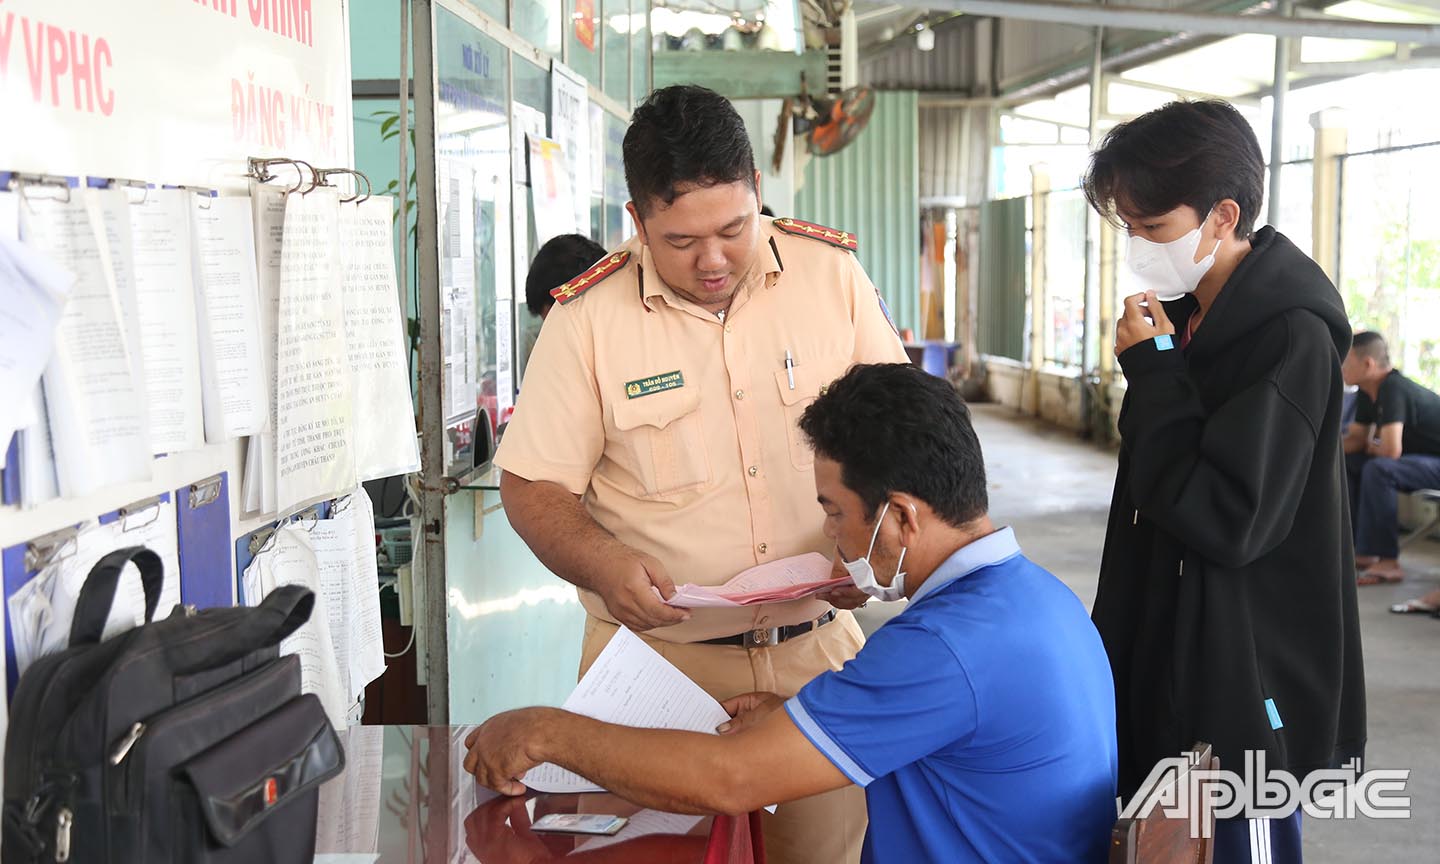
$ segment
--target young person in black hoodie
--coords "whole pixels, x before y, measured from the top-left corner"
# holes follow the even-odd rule
[[[1365,741],[1364,685],[1352,544],[1341,442],[1342,374],[1352,335],[1341,297],[1320,267],[1270,226],[1252,233],[1264,190],[1264,161],[1254,133],[1241,115],[1225,102],[1179,102],[1115,127],[1092,158],[1084,185],[1090,204],[1131,234],[1128,264],[1149,290],[1126,299],[1114,346],[1129,386],[1118,422],[1122,441],[1093,618],[1109,653],[1116,688],[1121,794],[1127,801],[1155,765],[1201,741],[1212,743],[1223,767],[1244,775],[1247,751],[1264,751],[1266,771],[1287,770],[1300,780],[1313,769],[1337,767],[1362,754]],[[1214,861],[1300,862],[1300,811],[1283,820],[1223,820],[1217,826]]]

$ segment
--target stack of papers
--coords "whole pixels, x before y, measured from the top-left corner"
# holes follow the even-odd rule
[[[679,586],[675,594],[665,602],[671,606],[688,608],[733,607],[797,600],[825,590],[853,583],[848,575],[832,579],[832,562],[819,553],[807,553],[754,567],[742,572],[721,586],[708,587],[688,584]]]
[[[605,722],[633,727],[673,729],[714,734],[717,726],[731,718],[717,701],[628,629],[620,627],[562,707],[566,710]],[[549,762],[528,771],[521,781],[530,789],[550,793],[598,792],[604,789],[571,772]]]

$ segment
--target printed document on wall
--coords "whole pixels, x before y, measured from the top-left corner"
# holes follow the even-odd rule
[[[140,345],[142,336],[135,279],[135,250],[130,223],[130,201],[126,188],[88,188],[78,193],[89,199],[100,214],[105,246],[108,250],[110,266],[126,341],[129,348],[127,360],[135,390],[142,395],[148,393],[143,355]],[[150,428],[148,406],[142,398],[138,406],[142,427],[148,437]]]
[[[323,186],[307,195],[287,196],[281,257],[278,318],[278,367],[276,397],[277,508],[283,512],[310,500],[341,494],[357,485],[352,443],[352,405],[345,334],[340,253],[338,189]]]
[[[461,421],[477,412],[478,368],[478,347],[476,343],[474,185],[473,170],[462,161],[440,162],[439,188],[442,199],[440,234],[441,252],[441,342],[443,354],[442,384],[443,414],[447,425]]]
[[[58,327],[55,348],[43,376],[60,493],[75,498],[110,484],[150,479],[152,453],[143,410],[143,396],[132,373],[129,343],[118,298],[100,207],[88,196],[72,193],[68,198],[34,197],[21,212],[22,238],[77,278]]]
[[[110,551],[142,544],[160,556],[165,575],[155,617],[166,617],[180,601],[176,518],[173,500],[160,501],[102,525],[92,520],[84,524],[55,560],[12,594],[9,603],[9,618],[18,670],[22,673],[36,659],[68,648],[76,602],[91,570]],[[131,562],[122,571],[111,610],[101,637],[107,639],[144,623],[145,599],[138,568]]]
[[[51,353],[64,306],[74,281],[71,275],[34,250],[21,244],[17,236],[0,234],[0,285],[5,286],[5,302],[0,304],[0,447],[4,447],[18,429],[32,425],[41,419],[35,413],[32,397]],[[0,207],[4,204],[6,194],[0,194]]]
[[[537,245],[535,252],[549,240],[563,234],[575,233],[579,230],[573,208],[565,203],[571,200],[570,181],[562,145],[555,141],[538,137],[529,137],[531,198]]]
[[[201,335],[200,368],[203,382],[205,438],[213,443],[261,433],[268,415],[265,368],[261,355],[261,330],[251,203],[248,197],[195,198],[190,213],[194,235],[196,282],[199,288],[198,312]]]
[[[551,135],[562,147],[565,159],[576,229],[587,236],[591,234],[590,126],[588,89],[585,79],[558,61],[552,61]]]
[[[282,526],[273,536],[271,548],[256,556],[244,573],[244,593],[247,604],[257,605],[272,591],[283,585],[298,584],[315,593],[316,603],[309,620],[280,644],[280,655],[298,655],[302,668],[302,693],[316,693],[334,728],[345,728],[349,704],[340,675],[340,669],[330,629],[330,618],[324,606],[325,595],[310,530],[313,526],[299,521]]]
[[[392,228],[393,198],[373,195],[357,203],[340,205],[345,267],[343,282],[346,338],[353,403],[356,473],[362,481],[418,471],[420,466],[417,435],[414,423],[404,325],[400,310],[393,254]]]
[[[198,448],[204,445],[199,358],[200,346],[195,317],[196,292],[191,263],[190,236],[187,207],[193,193],[182,189],[162,190],[145,190],[143,200],[127,204],[134,254],[136,312],[141,335],[140,350],[145,369],[146,399],[154,453],[160,454]]]
[[[267,394],[267,422],[260,434],[249,438],[244,479],[243,510],[248,513],[277,511],[276,442],[275,435],[278,356],[278,317],[283,228],[287,197],[285,188],[256,183],[250,186],[253,215],[259,297],[261,354],[264,367],[263,384]]]

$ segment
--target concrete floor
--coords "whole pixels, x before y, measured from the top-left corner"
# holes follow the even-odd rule
[[[1387,612],[1390,604],[1440,587],[1440,542],[1426,540],[1411,547],[1401,559],[1411,574],[1403,585],[1360,588],[1360,604],[1366,663],[1369,729],[1367,768],[1410,768],[1411,819],[1401,820],[1366,819],[1330,821],[1307,819],[1303,829],[1306,860],[1311,864],[1347,864],[1359,861],[1440,862],[1440,728],[1440,621],[1424,616],[1397,616]],[[1080,440],[1070,433],[1021,416],[999,405],[974,405],[974,423],[986,457],[992,516],[998,525],[1012,525],[1027,556],[1060,577],[1088,605],[1093,602],[1115,467],[1115,453]],[[862,625],[868,634],[901,609],[896,605],[873,604],[860,612]]]

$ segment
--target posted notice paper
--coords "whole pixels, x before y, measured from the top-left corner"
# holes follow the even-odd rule
[[[42,377],[60,495],[78,497],[105,486],[150,479],[152,453],[143,403],[144,393],[135,378],[129,340],[115,282],[101,208],[93,198],[71,189],[66,198],[35,197],[21,209],[21,240],[70,272],[76,279],[56,333],[54,349]]]
[[[152,446],[156,454],[195,449],[204,445],[200,365],[200,341],[196,324],[196,288],[192,265],[188,208],[193,192],[176,190],[146,190],[144,200],[127,204],[134,255],[134,293],[140,332],[140,353],[143,360]]]
[[[339,228],[339,191],[333,187],[321,187],[306,195],[287,196],[281,255],[278,316],[278,368],[276,396],[276,504],[282,513],[315,499],[345,493],[357,484],[352,435],[352,409],[343,308]]]

